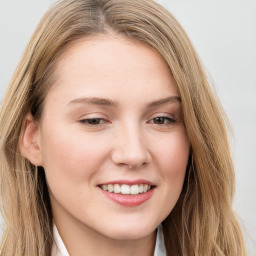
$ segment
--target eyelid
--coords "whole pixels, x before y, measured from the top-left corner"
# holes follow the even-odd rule
[[[153,119],[159,117],[164,117],[169,118],[175,120],[177,119],[176,115],[172,114],[168,112],[156,112],[152,114],[149,118],[149,119]]]
[[[104,114],[100,112],[91,112],[87,113],[85,115],[85,113],[81,115],[77,118],[78,120],[85,119],[90,119],[97,118],[108,119],[108,117]]]

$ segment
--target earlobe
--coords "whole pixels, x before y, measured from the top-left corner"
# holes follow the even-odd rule
[[[41,137],[40,130],[38,125],[31,114],[27,114],[25,118],[24,124],[19,143],[19,148],[22,155],[24,157],[29,160],[32,164],[38,166],[42,166],[43,164],[42,158],[41,141]]]

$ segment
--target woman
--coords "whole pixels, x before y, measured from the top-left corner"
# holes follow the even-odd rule
[[[226,119],[219,102],[210,87],[199,60],[184,31],[173,17],[162,7],[153,1],[143,0],[64,0],[58,2],[46,13],[35,32],[9,86],[1,107],[0,117],[2,214],[6,224],[1,246],[1,255],[189,255],[246,255],[241,232],[231,207],[234,190],[234,176],[226,129]]]

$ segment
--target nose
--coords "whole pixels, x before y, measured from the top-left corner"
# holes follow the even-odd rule
[[[132,169],[138,168],[151,162],[151,155],[149,150],[147,146],[147,142],[145,137],[142,131],[137,127],[129,127],[125,126],[116,133],[115,140],[113,143],[112,159],[115,164],[121,166],[125,166]]]

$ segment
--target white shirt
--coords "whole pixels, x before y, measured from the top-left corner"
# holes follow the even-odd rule
[[[54,239],[51,256],[70,256],[60,236],[56,226],[54,224],[53,229],[53,233]],[[162,227],[162,225],[160,225],[157,229],[157,234],[156,243],[155,247],[154,256],[167,256],[166,254],[166,250],[164,242]]]

